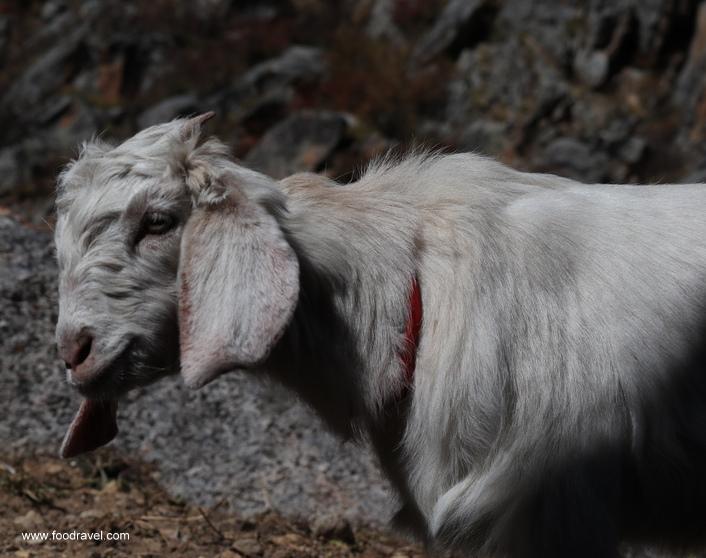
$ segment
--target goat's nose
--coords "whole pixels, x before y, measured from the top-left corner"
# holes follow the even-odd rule
[[[59,351],[61,357],[64,361],[67,369],[75,369],[84,362],[89,356],[91,352],[93,343],[93,338],[90,333],[84,332],[71,339],[65,340],[60,344]]]

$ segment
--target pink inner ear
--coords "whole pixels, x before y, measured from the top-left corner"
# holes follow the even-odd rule
[[[96,449],[110,442],[118,433],[116,417],[117,413],[117,402],[113,400],[108,401],[85,399],[81,404],[64,438],[59,454],[63,458],[70,458]]]

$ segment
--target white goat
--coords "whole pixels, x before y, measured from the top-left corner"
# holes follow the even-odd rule
[[[187,386],[200,387],[228,370],[243,369],[273,377],[294,389],[340,435],[365,434],[370,440],[403,501],[397,522],[415,533],[434,550],[452,549],[489,556],[532,557],[618,557],[621,540],[685,546],[701,543],[706,533],[706,187],[699,185],[642,186],[586,185],[549,175],[525,174],[473,154],[419,156],[373,164],[357,182],[342,186],[314,174],[295,175],[280,182],[232,163],[226,148],[214,139],[198,144],[199,129],[209,114],[148,128],[117,147],[91,142],[60,176],[56,238],[60,275],[60,314],[56,336],[71,381],[87,398],[64,443],[63,455],[72,455],[108,442],[115,433],[115,401],[124,391],[180,369]],[[419,284],[423,311],[420,339],[410,339],[410,296]],[[416,366],[403,358],[416,352]]]

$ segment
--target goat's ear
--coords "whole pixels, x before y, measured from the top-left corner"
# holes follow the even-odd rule
[[[179,314],[181,369],[186,384],[191,387],[201,387],[222,373],[230,370],[256,366],[266,358],[283,333],[293,314],[299,295],[299,264],[295,254],[274,217],[258,203],[250,200],[236,188],[229,188],[221,199],[196,208],[186,225],[182,238],[179,272]]]

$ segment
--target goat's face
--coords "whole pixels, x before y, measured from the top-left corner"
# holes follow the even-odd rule
[[[60,272],[59,289],[60,307],[56,335],[59,352],[68,367],[68,381],[90,400],[113,400],[131,388],[149,383],[166,374],[181,369],[188,385],[200,386],[226,370],[257,365],[264,360],[291,317],[298,292],[298,263],[276,219],[284,209],[284,197],[272,180],[231,163],[222,144],[211,140],[197,147],[199,126],[211,114],[149,128],[115,148],[97,142],[85,146],[80,157],[60,176],[55,238]]]
[[[80,158],[65,171],[60,180],[55,237],[59,270],[59,317],[56,330],[57,343],[60,355],[66,363],[68,380],[85,395],[94,398],[112,398],[135,386],[146,384],[171,371],[178,370],[177,279],[181,232],[191,210],[191,204],[184,183],[175,178],[167,167],[170,131],[166,126],[146,130],[115,149],[99,144],[86,145]]]

